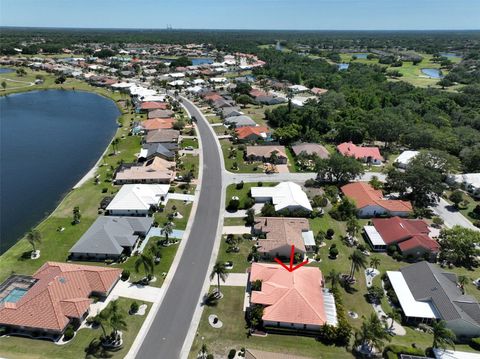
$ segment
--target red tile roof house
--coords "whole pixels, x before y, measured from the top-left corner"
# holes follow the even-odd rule
[[[69,324],[77,328],[89,313],[89,306],[93,301],[90,296],[94,295],[103,298],[107,297],[120,278],[121,269],[53,262],[47,262],[34,273],[32,277],[20,276],[13,276],[6,280],[0,287],[0,326],[4,326],[10,329],[10,334],[40,337],[55,340],[61,336]]]
[[[168,108],[168,104],[164,102],[142,102],[140,106],[140,110],[143,111],[158,110],[156,109],[167,110]]]
[[[271,132],[269,128],[265,126],[247,126],[241,127],[236,129],[236,134],[239,141],[245,142],[268,141],[271,139]]]
[[[374,251],[385,251],[391,245],[396,245],[404,256],[410,256],[418,258],[428,255],[429,259],[435,259],[440,250],[440,245],[436,240],[430,237],[431,231],[427,223],[422,220],[407,219],[403,219],[399,217],[393,217],[391,218],[376,218],[372,220],[372,225],[364,227],[365,233],[365,237]]]
[[[407,201],[384,199],[383,194],[381,190],[376,190],[367,183],[361,182],[356,182],[345,185],[341,189],[344,195],[355,202],[357,210],[357,215],[362,218],[367,218],[385,215],[391,216],[408,217],[413,211],[411,203]]]
[[[275,264],[253,263],[250,272],[249,279],[250,283],[261,280],[261,290],[251,290],[250,305],[262,305],[264,309],[262,318],[264,327],[279,327],[312,331],[318,331],[324,324],[337,325],[337,319],[335,306],[332,294],[323,290],[323,277],[319,268],[304,266],[292,272],[285,270],[282,266]]]
[[[384,160],[379,151],[378,147],[366,147],[358,146],[350,142],[345,142],[337,145],[337,150],[344,156],[348,156],[353,157],[366,163],[376,165],[380,165]]]

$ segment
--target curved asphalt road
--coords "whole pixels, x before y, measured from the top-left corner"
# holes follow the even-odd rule
[[[160,358],[165,359],[175,359],[179,357],[201,294],[203,284],[207,275],[208,268],[216,236],[220,210],[222,191],[222,174],[221,159],[214,135],[199,111],[195,106],[185,100],[183,103],[190,113],[197,118],[198,131],[202,141],[203,161],[203,171],[200,194],[196,213],[189,237],[175,274],[149,330],[135,358],[148,359]]]

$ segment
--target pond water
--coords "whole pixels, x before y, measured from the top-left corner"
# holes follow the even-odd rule
[[[349,63],[341,63],[337,64],[339,70],[347,70],[349,67]]]
[[[116,119],[120,113],[114,102],[96,94],[76,91],[49,90],[30,92],[0,97],[0,164],[2,173],[0,185],[0,253],[4,252],[56,207],[61,199],[94,165],[107,147],[117,128]]]
[[[9,73],[15,72],[14,71],[14,70],[9,68],[0,68],[0,74]]]
[[[443,52],[439,53],[440,56],[450,58],[448,59],[455,58],[461,58],[461,56],[455,53],[446,52]]]
[[[440,70],[439,69],[427,68],[422,68],[421,70],[423,74],[431,78],[439,79],[443,78],[443,75],[442,75]]]
[[[352,53],[352,56],[356,56],[357,59],[367,59],[367,55],[368,57],[369,53]]]

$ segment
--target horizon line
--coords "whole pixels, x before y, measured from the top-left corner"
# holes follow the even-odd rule
[[[476,29],[466,29],[468,28],[460,29],[273,29],[257,29],[253,28],[249,29],[245,28],[165,28],[152,28],[130,27],[84,27],[62,26],[33,26],[11,25],[0,25],[0,29],[53,29],[76,30],[123,30],[140,31],[144,30],[155,31],[273,31],[310,32],[451,32],[456,31],[465,32],[480,31],[480,28]]]

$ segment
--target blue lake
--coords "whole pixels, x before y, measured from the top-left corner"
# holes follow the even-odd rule
[[[14,71],[14,70],[9,68],[0,68],[0,74],[9,73],[15,72]]]
[[[4,252],[56,207],[58,203],[63,197],[95,164],[111,140],[117,128],[116,119],[121,114],[113,101],[92,93],[73,91],[50,90],[30,92],[0,97],[0,164],[2,172],[0,186],[0,253]]]
[[[421,70],[423,74],[431,78],[439,79],[443,78],[443,76],[440,71],[439,69],[426,68],[422,68]]]
[[[461,58],[461,56],[455,53],[443,52],[439,53],[440,56],[450,58],[448,59],[455,58]]]
[[[349,63],[341,63],[337,64],[339,70],[347,70],[349,67]]]

